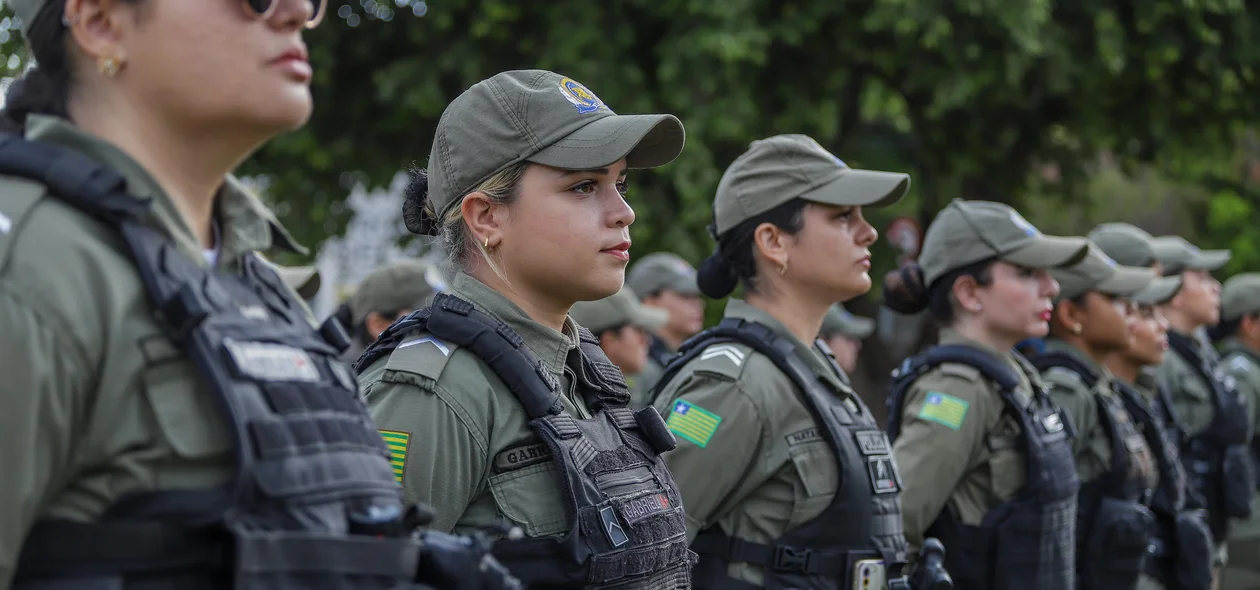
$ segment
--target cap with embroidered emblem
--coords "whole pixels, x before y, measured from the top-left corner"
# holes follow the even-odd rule
[[[519,70],[500,73],[472,86],[448,105],[438,123],[428,164],[429,199],[439,219],[464,195],[490,176],[517,163],[530,162],[566,170],[586,170],[606,167],[624,158],[630,168],[653,168],[670,162],[680,154],[685,140],[682,123],[670,114],[618,115],[593,92],[575,80],[547,70]]]
[[[1069,299],[1093,291],[1109,295],[1129,298],[1133,297],[1149,286],[1156,278],[1154,270],[1148,267],[1137,267],[1120,265],[1104,253],[1095,245],[1090,244],[1087,256],[1074,265],[1052,269],[1051,273],[1060,286],[1060,292],[1057,299]]]
[[[1089,242],[1081,237],[1061,237],[1044,235],[1012,208],[1001,203],[955,199],[938,214],[927,230],[918,263],[923,271],[925,285],[930,285],[950,271],[994,258],[1025,267],[1048,269],[1074,264],[1088,254]]]
[[[715,234],[721,235],[743,222],[797,198],[811,202],[833,205],[868,206],[887,206],[902,198],[911,184],[910,176],[903,173],[853,169],[808,136],[789,133],[752,142],[746,152],[738,157],[725,171],[719,183],[714,203]]]

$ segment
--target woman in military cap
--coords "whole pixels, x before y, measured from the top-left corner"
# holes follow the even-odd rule
[[[938,537],[947,549],[946,566],[958,587],[973,590],[1059,590],[1074,586],[1075,508],[1078,485],[1066,421],[1045,392],[1038,373],[1012,347],[1026,338],[1045,336],[1059,286],[1047,270],[1076,263],[1089,251],[1086,239],[1045,236],[1010,207],[998,203],[954,200],[930,224],[919,261],[906,264],[885,283],[884,303],[896,312],[913,313],[928,308],[942,327],[940,345],[905,361],[893,376],[888,426],[905,489],[902,496],[906,535],[912,546],[928,536]]]
[[[636,217],[628,201],[628,169],[665,165],[679,155],[685,139],[682,124],[671,115],[618,115],[581,83],[550,71],[506,71],[474,85],[448,105],[439,122],[426,171],[416,171],[403,212],[410,231],[437,234],[460,272],[431,305],[396,322],[368,350],[357,366],[372,413],[395,454],[395,471],[408,499],[433,505],[436,529],[462,531],[490,527],[504,521],[519,533],[495,544],[496,555],[524,582],[538,588],[607,587],[669,589],[688,587],[693,556],[686,547],[681,501],[660,454],[673,442],[655,410],[630,411],[626,381],[601,350],[596,338],[567,315],[574,302],[606,298],[622,288],[630,248],[629,227]]]
[[[1134,297],[1134,318],[1130,325],[1129,346],[1106,355],[1104,365],[1113,376],[1114,391],[1120,396],[1151,450],[1155,460],[1157,484],[1153,491],[1150,507],[1155,517],[1154,533],[1137,587],[1141,590],[1207,590],[1212,587],[1212,571],[1215,550],[1200,498],[1190,486],[1180,456],[1181,433],[1167,391],[1157,383],[1151,370],[1163,362],[1169,345],[1167,335],[1168,325],[1158,308],[1172,298],[1181,287],[1181,277],[1162,277]],[[1117,224],[1108,224],[1094,230],[1101,235],[1129,233],[1135,245],[1149,239]],[[1108,254],[1127,255],[1118,243],[1098,242]],[[1129,256],[1128,260],[1138,262],[1140,258]]]
[[[1050,389],[1051,398],[1070,415],[1075,431],[1073,444],[1077,473],[1081,483],[1077,511],[1078,542],[1077,553],[1078,588],[1082,590],[1123,590],[1137,587],[1154,531],[1155,519],[1149,508],[1159,482],[1155,455],[1129,411],[1111,374],[1101,365],[1106,357],[1129,348],[1131,324],[1137,319],[1133,299],[1157,278],[1151,268],[1121,266],[1093,245],[1089,255],[1077,265],[1050,271],[1060,286],[1044,351],[1031,359]]]
[[[694,578],[696,589],[881,587],[900,575],[907,556],[897,511],[899,483],[885,437],[835,361],[815,342],[825,315],[834,303],[865,293],[871,287],[869,248],[878,234],[863,216],[863,208],[887,206],[902,198],[911,181],[906,174],[853,169],[805,135],[780,135],[757,141],[724,172],[713,204],[715,251],[700,267],[698,278],[702,292],[713,299],[728,296],[741,283],[744,297],[729,300],[721,323],[692,339],[663,373],[655,403],[680,445],[667,457],[687,507],[687,536],[700,558]]]
[[[0,158],[0,351],[4,416],[0,431],[0,462],[6,469],[0,492],[0,587],[24,589],[68,588],[413,589],[436,538],[422,548],[411,534],[421,516],[406,511],[391,473],[388,451],[359,400],[349,368],[337,360],[345,334],[315,328],[306,308],[258,252],[275,247],[300,250],[261,202],[230,174],[237,165],[273,136],[302,126],[311,113],[311,70],[302,38],[324,15],[324,0],[173,1],[133,0],[9,0],[38,64],[10,87],[4,106]],[[463,579],[480,582],[477,554]]]

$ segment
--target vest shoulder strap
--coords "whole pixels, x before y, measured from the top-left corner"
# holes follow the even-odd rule
[[[1090,368],[1078,359],[1067,353],[1058,351],[1043,353],[1034,357],[1029,360],[1035,369],[1042,374],[1049,374],[1053,372],[1064,372],[1083,383],[1087,388],[1093,388],[1101,378],[1100,374]]]
[[[777,335],[767,326],[738,318],[724,318],[718,325],[703,332],[685,342],[658,382],[658,387],[668,382],[686,364],[697,358],[702,370],[736,379],[742,374],[749,353],[754,351],[767,357],[803,391],[814,386],[815,377],[802,360],[796,357],[794,346],[790,341]]]
[[[459,346],[452,342],[448,342],[429,334],[410,334],[408,338],[401,341],[390,356],[385,366],[387,371],[399,371],[419,375],[436,381],[441,375],[452,355]]]
[[[895,440],[900,431],[900,420],[904,396],[914,382],[925,373],[937,367],[948,367],[952,365],[961,365],[972,370],[963,372],[961,376],[971,376],[982,377],[996,384],[1003,398],[1014,404],[1013,396],[1020,383],[1019,377],[1014,368],[1005,362],[984,351],[961,344],[937,345],[924,352],[906,359],[892,374],[887,402],[888,410],[887,430],[891,439]],[[958,374],[959,369],[949,369]]]

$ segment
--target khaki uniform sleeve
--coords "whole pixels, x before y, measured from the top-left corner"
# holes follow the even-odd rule
[[[1044,383],[1049,387],[1049,393],[1054,403],[1069,415],[1076,434],[1072,441],[1073,450],[1079,464],[1081,455],[1096,437],[1090,436],[1099,425],[1097,402],[1084,382],[1074,375],[1066,375],[1057,370],[1051,370],[1043,374]]]
[[[471,502],[484,487],[488,467],[485,435],[477,436],[469,426],[468,418],[446,403],[434,389],[436,385],[430,381],[424,385],[399,381],[381,380],[368,385],[365,394],[373,418],[390,448],[395,473],[404,489],[404,497],[407,502],[426,504],[435,511],[435,518],[429,528],[450,533]]]
[[[91,363],[75,341],[59,330],[62,323],[59,315],[39,313],[38,307],[0,286],[0,370],[4,383],[0,390],[0,465],[4,466],[3,483],[0,487],[0,588],[8,588],[22,544],[31,525],[46,505],[50,494],[64,484],[74,445],[86,443],[77,439],[74,433],[80,432],[92,379]]]
[[[1260,432],[1260,367],[1244,355],[1236,354],[1226,358],[1223,364],[1224,370],[1236,380],[1239,392],[1247,405],[1252,418],[1251,422],[1253,433]]]
[[[913,547],[921,546],[926,531],[944,509],[956,486],[970,468],[985,441],[992,408],[985,398],[991,395],[984,381],[955,376],[930,373],[911,386],[904,401],[899,435],[893,446],[893,453],[903,480],[902,502],[905,536]],[[930,399],[936,407],[924,409]]]
[[[755,489],[758,478],[764,479],[766,475],[753,472],[762,448],[765,429],[762,416],[752,399],[740,388],[738,382],[707,374],[692,376],[671,395],[663,395],[654,406],[666,420],[678,442],[677,448],[665,455],[668,466],[680,490],[686,514],[688,543],[693,542],[699,532],[719,519],[724,509],[740,503],[739,490]]]

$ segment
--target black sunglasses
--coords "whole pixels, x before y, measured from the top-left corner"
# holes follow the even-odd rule
[[[250,15],[261,20],[269,18],[282,0],[242,0],[242,4]],[[306,28],[311,29],[315,28],[323,19],[325,12],[327,0],[308,0],[313,9],[313,13],[305,25]]]

